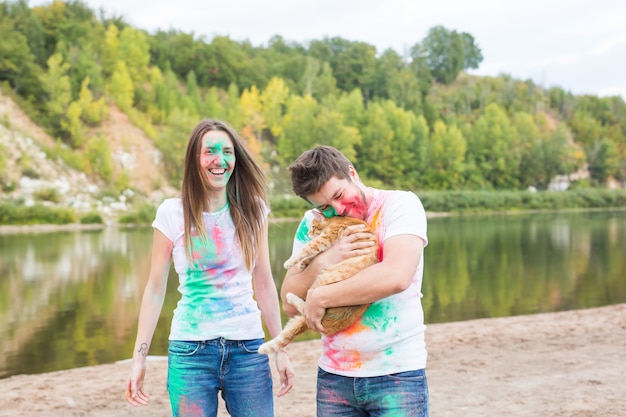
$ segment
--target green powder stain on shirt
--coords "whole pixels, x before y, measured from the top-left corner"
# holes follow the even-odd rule
[[[303,219],[298,227],[296,234],[296,239],[301,242],[307,242],[311,240],[310,236],[309,235],[309,228],[306,221]]]
[[[362,323],[367,326],[378,332],[385,332],[389,326],[395,321],[395,316],[393,313],[393,306],[389,303],[381,301],[371,305],[366,311],[362,319]]]

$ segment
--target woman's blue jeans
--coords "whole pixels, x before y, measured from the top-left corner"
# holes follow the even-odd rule
[[[348,377],[327,373],[318,367],[317,392],[317,417],[429,417],[429,396],[426,375],[424,369],[381,376],[360,378]]]
[[[168,371],[167,386],[174,417],[216,417],[218,407],[218,392],[220,391],[228,411],[232,417],[250,416],[261,417],[274,417],[271,373],[268,356],[258,353],[258,347],[263,343],[263,339],[243,341],[235,341],[223,339],[215,339],[201,342],[170,341],[168,352]]]

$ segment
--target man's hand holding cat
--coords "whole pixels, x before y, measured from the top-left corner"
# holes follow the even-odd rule
[[[347,227],[344,231],[342,237],[337,240],[330,248],[323,252],[318,256],[323,262],[325,266],[336,264],[351,257],[367,255],[373,246],[372,235],[369,231],[364,231],[365,226],[360,224]]]
[[[309,328],[320,333],[325,333],[325,329],[322,325],[322,319],[327,309],[321,305],[324,290],[324,286],[313,289],[309,289],[307,293],[303,313]]]

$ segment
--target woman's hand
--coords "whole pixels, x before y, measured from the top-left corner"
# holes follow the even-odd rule
[[[280,397],[284,395],[290,391],[293,386],[293,380],[295,373],[294,371],[287,353],[285,349],[281,348],[276,354],[276,365],[278,373],[280,377],[281,385],[280,391],[278,392],[277,396]]]
[[[145,392],[143,386],[146,368],[145,359],[144,359],[143,363],[138,363],[134,358],[133,360],[130,374],[126,389],[126,398],[128,402],[134,406],[143,405],[147,405],[149,400],[149,394]]]

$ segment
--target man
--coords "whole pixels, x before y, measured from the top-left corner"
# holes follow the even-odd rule
[[[427,243],[427,224],[424,209],[418,197],[413,192],[380,190],[367,187],[360,181],[357,171],[347,158],[337,150],[328,146],[319,146],[303,153],[289,168],[294,192],[315,207],[305,213],[294,240],[294,252],[308,240],[308,226],[318,210],[328,217],[334,215],[362,218],[372,226],[380,242],[379,263],[365,269],[347,280],[309,290],[312,281],[323,268],[346,258],[365,254],[371,247],[364,239],[368,236],[363,230],[353,227],[329,249],[316,257],[303,272],[293,268],[288,271],[281,289],[284,310],[291,316],[298,312],[285,301],[286,294],[290,292],[306,299],[304,315],[310,328],[324,333],[321,320],[327,308],[372,303],[360,321],[340,333],[322,337],[323,349],[319,364],[317,386],[317,416],[381,416],[424,417],[429,415],[428,390],[425,369],[427,356],[424,339],[425,328],[421,300],[421,288],[423,268],[423,250]]]

